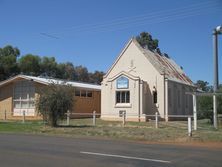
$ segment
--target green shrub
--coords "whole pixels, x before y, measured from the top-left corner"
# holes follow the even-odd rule
[[[39,95],[40,95],[37,101],[36,106],[39,112],[40,112],[44,119],[46,121],[53,127],[57,126],[57,123],[58,119],[63,118],[68,110],[72,110],[74,101],[74,89],[72,86],[64,84],[51,84],[40,89],[39,91]]]

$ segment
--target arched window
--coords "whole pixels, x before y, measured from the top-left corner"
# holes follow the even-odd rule
[[[117,88],[116,95],[116,104],[119,103],[130,103],[130,91],[128,90],[129,88],[129,79],[123,76],[119,77],[116,81],[116,90]]]
[[[157,102],[157,91],[155,85],[153,88],[153,103],[156,104]]]
[[[118,78],[116,82],[117,84],[117,89],[128,89],[129,87],[129,79],[123,76],[122,76]]]

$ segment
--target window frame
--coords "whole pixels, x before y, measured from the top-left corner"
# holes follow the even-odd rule
[[[115,95],[115,104],[130,104],[130,90],[116,90]],[[119,97],[118,99],[118,95],[119,93]],[[124,95],[124,99],[123,97]]]
[[[84,98],[93,98],[93,94],[94,94],[92,90],[78,89],[76,90],[75,91],[75,97]]]
[[[13,109],[35,109],[35,105],[29,105],[35,103],[35,87],[32,81],[20,80],[22,81],[19,81],[15,82],[13,89]],[[23,107],[22,103],[27,103],[27,107]],[[18,103],[17,104],[17,105],[14,104]],[[27,98],[24,98],[25,97]]]

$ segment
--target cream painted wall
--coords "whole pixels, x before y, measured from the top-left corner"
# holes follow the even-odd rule
[[[101,114],[103,119],[120,119],[118,116],[120,110],[126,110],[127,118],[131,118],[130,114],[131,115],[138,115],[139,113],[143,114],[152,115],[158,112],[162,118],[165,118],[165,114],[172,115],[177,115],[192,114],[192,97],[189,95],[185,95],[185,92],[193,90],[193,86],[186,85],[178,82],[167,80],[166,82],[165,79],[150,62],[141,49],[137,46],[138,44],[131,40],[124,49],[120,56],[119,56],[114,64],[108,72],[104,78],[102,83],[101,102]],[[115,103],[116,81],[121,75],[125,75],[129,79],[130,101],[130,106],[126,107],[118,107]],[[155,85],[157,92],[157,106],[153,102],[153,97],[152,92]],[[171,96],[170,101],[173,104],[169,104],[168,97]],[[134,116],[134,120],[138,120],[138,116]],[[154,54],[147,50],[148,54]],[[140,95],[138,90],[141,89],[140,93]],[[142,120],[144,118],[142,114]],[[139,88],[139,83],[141,86]]]
[[[133,41],[131,41],[125,51],[115,65],[104,79],[102,83],[102,98],[101,109],[102,117],[106,115],[110,114],[110,118],[112,114],[118,114],[119,109],[123,109],[127,111],[127,113],[139,114],[139,81],[135,81],[130,78],[130,87],[129,87],[131,94],[130,96],[131,100],[131,108],[121,108],[115,107],[115,94],[116,88],[115,90],[116,83],[115,77],[122,72],[126,73],[133,76],[138,77],[143,81],[143,85],[140,87],[144,90],[141,97],[142,102],[141,113],[148,114],[154,114],[156,110],[164,117],[164,78],[153,66],[139,49]],[[157,89],[158,95],[158,108],[153,104],[152,93],[154,85]],[[115,78],[112,82],[108,81],[113,78]]]

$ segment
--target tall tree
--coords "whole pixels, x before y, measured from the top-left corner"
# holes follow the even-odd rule
[[[80,81],[84,82],[88,82],[100,84],[103,78],[104,73],[101,71],[95,71],[94,73],[90,73],[86,67],[80,65],[75,67],[72,62],[61,63],[57,63],[55,58],[53,57],[42,57],[35,55],[29,54],[22,56],[19,60],[18,57],[20,54],[20,50],[9,45],[2,48],[0,48],[0,81],[21,73],[28,75],[38,76],[40,75],[44,77],[53,77],[62,79]]]
[[[75,69],[75,75],[74,80],[79,81],[85,82],[89,82],[89,76],[88,69],[86,67],[80,66],[76,66]]]
[[[36,76],[40,75],[40,64],[41,58],[38,56],[30,54],[28,54],[24,56],[19,59],[19,67],[22,73],[26,74],[27,75],[32,75]]]
[[[57,65],[57,70],[56,77],[58,78],[70,80],[74,80],[75,73],[75,69],[73,63],[69,62],[65,63],[61,63]]]
[[[2,80],[7,79],[7,78],[15,75],[19,73],[19,70],[17,64],[17,58],[19,57],[20,53],[19,49],[15,47],[10,46],[12,45],[8,45],[0,49],[0,80]]]
[[[56,77],[57,69],[57,63],[54,57],[43,57],[42,59],[41,57],[40,67],[40,71],[41,75],[46,76],[52,77]]]
[[[137,40],[140,45],[144,48],[146,48],[152,51],[158,51],[156,52],[161,53],[159,47],[158,49],[158,45],[159,41],[157,39],[153,39],[151,35],[147,32],[144,32],[140,33],[140,35],[136,37]]]
[[[101,71],[96,71],[93,73],[89,73],[89,82],[97,84],[101,84],[101,83],[103,79],[103,75],[104,77],[105,73]]]
[[[202,90],[203,91],[210,91],[210,87],[208,82],[207,81],[199,80],[194,84],[198,87],[197,88]]]

